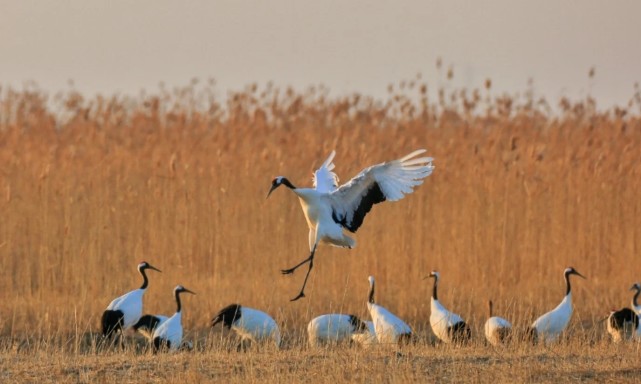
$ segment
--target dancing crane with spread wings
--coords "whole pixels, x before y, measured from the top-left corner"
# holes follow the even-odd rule
[[[421,184],[425,178],[431,174],[434,168],[431,157],[416,157],[427,151],[421,148],[397,160],[389,161],[366,168],[358,175],[339,187],[337,175],[333,172],[335,151],[333,151],[319,169],[314,172],[313,188],[297,188],[287,178],[280,176],[273,179],[267,198],[279,186],[284,185],[290,189],[298,196],[309,227],[309,245],[311,253],[308,258],[291,268],[282,270],[282,274],[291,274],[306,263],[310,264],[300,293],[290,301],[295,301],[305,296],[304,291],[310,272],[313,267],[314,256],[318,245],[324,243],[339,247],[353,248],[356,244],[355,240],[344,234],[344,228],[353,233],[361,226],[366,215],[371,209],[373,205],[385,201],[397,201],[413,191],[413,188]]]

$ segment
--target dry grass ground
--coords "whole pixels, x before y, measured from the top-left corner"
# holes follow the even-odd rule
[[[599,382],[638,382],[641,369],[638,363],[640,347],[636,344],[614,345],[607,341],[595,343],[574,340],[551,348],[520,345],[496,349],[480,344],[459,348],[446,346],[420,345],[404,347],[400,353],[384,348],[369,350],[345,347],[332,349],[310,350],[299,345],[278,352],[261,350],[243,353],[229,352],[221,348],[175,354],[155,355],[130,351],[69,353],[47,345],[30,350],[2,352],[2,382],[110,383],[169,382],[298,382],[321,383],[354,382],[556,382],[594,381]]]
[[[197,85],[149,96],[84,99],[73,92],[49,98],[38,89],[0,91],[0,324],[2,380],[74,382],[203,381],[225,376],[227,381],[475,381],[633,380],[639,376],[637,345],[611,346],[605,339],[602,319],[611,308],[630,304],[628,287],[641,277],[636,261],[641,247],[641,127],[639,94],[625,110],[597,112],[589,99],[575,104],[563,99],[558,116],[546,111],[544,103],[528,99],[492,98],[483,91],[452,93],[430,102],[421,84],[407,83],[384,103],[360,96],[330,99],[322,88],[303,92],[251,88],[220,101],[210,87]],[[272,177],[285,174],[296,184],[310,184],[310,174],[334,148],[338,173],[345,182],[365,166],[404,155],[417,148],[427,148],[436,165],[435,173],[406,200],[376,206],[356,236],[359,245],[353,250],[320,248],[304,301],[290,303],[304,275],[282,276],[278,272],[307,256],[307,228],[297,200],[282,188],[265,201]],[[135,266],[144,259],[164,271],[150,274],[150,287],[145,297],[145,312],[171,314],[174,310],[171,288],[181,283],[199,294],[184,300],[184,324],[189,336],[208,340],[207,324],[214,312],[235,301],[271,313],[284,330],[287,348],[283,352],[229,353],[202,341],[202,351],[160,357],[132,352],[114,353],[92,351],[86,339],[98,331],[100,315],[112,298],[141,285]],[[398,314],[429,340],[429,282],[422,279],[434,268],[441,272],[440,300],[468,320],[475,332],[476,345],[458,350],[422,344],[408,348],[400,358],[388,351],[335,350],[307,351],[302,332],[308,320],[321,313],[340,312],[366,316],[367,275],[377,276],[379,302]],[[550,348],[517,346],[499,352],[481,344],[486,299],[493,298],[496,313],[523,327],[559,302],[564,294],[563,269],[570,264],[589,278],[575,281],[575,313],[570,341]]]

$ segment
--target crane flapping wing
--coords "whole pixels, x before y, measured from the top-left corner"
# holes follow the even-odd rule
[[[338,178],[336,174],[332,171],[335,166],[333,163],[333,159],[335,155],[335,151],[332,151],[329,156],[321,166],[319,169],[314,172],[313,179],[313,185],[316,190],[323,193],[327,193],[332,192],[336,190],[338,186]]]
[[[430,175],[434,168],[431,157],[414,158],[427,150],[421,149],[413,152],[400,159],[386,162],[366,168],[361,173],[328,195],[333,210],[332,214],[334,221],[354,233],[362,224],[365,216],[371,209],[373,205],[387,200],[392,201],[400,200],[407,194],[411,193],[414,187],[422,184],[424,178]]]

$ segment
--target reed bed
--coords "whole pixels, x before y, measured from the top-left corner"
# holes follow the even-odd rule
[[[536,99],[530,89],[520,95],[493,95],[489,80],[484,90],[441,90],[433,101],[419,78],[390,86],[389,98],[380,100],[362,95],[332,96],[323,86],[302,90],[254,85],[221,97],[212,82],[140,95],[87,98],[72,90],[51,95],[35,86],[0,90],[0,332],[3,367],[36,358],[45,374],[45,366],[56,365],[65,381],[110,381],[115,377],[126,378],[143,369],[147,381],[215,380],[216,362],[233,362],[236,379],[287,381],[305,366],[346,367],[345,373],[311,378],[307,381],[412,381],[431,371],[447,382],[468,371],[470,381],[485,381],[499,372],[516,372],[515,381],[551,381],[573,371],[581,379],[623,379],[640,374],[622,354],[629,352],[638,359],[637,346],[610,347],[601,321],[612,308],[630,304],[630,284],[641,279],[636,261],[641,245],[641,97],[638,89],[626,107],[600,111],[592,99],[554,103]],[[337,171],[344,182],[368,165],[402,156],[417,148],[427,148],[437,168],[424,184],[402,201],[377,205],[355,237],[359,243],[354,250],[320,247],[304,300],[290,304],[305,275],[281,276],[279,270],[297,263],[308,255],[306,224],[295,196],[281,188],[265,200],[273,176],[285,175],[297,185],[311,184],[310,175],[335,148]],[[183,326],[205,353],[162,357],[162,365],[177,369],[172,373],[156,373],[162,366],[153,357],[136,352],[110,353],[92,348],[102,312],[111,299],[141,285],[135,266],[143,259],[164,271],[150,274],[150,287],[145,296],[145,312],[171,314],[174,310],[172,288],[179,283],[199,294],[184,300]],[[353,313],[366,318],[367,276],[377,277],[377,300],[405,320],[421,335],[421,342],[399,359],[383,352],[352,350],[316,352],[305,349],[304,327],[313,316],[333,312]],[[495,312],[522,327],[557,304],[564,295],[563,269],[571,264],[589,279],[573,281],[575,312],[567,341],[552,349],[514,347],[500,357],[481,342],[488,298],[495,301]],[[221,330],[208,331],[208,323],[215,311],[234,301],[274,315],[284,332],[287,352],[237,355],[219,351]],[[471,323],[476,344],[462,350],[433,345],[428,321],[431,280],[422,280],[433,268],[441,271],[440,300]],[[96,376],[95,365],[124,366],[125,372]],[[555,353],[571,362],[550,374]],[[28,373],[11,368],[12,379],[30,381]]]

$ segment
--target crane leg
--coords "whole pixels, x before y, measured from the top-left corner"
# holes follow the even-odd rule
[[[309,261],[309,266],[303,285],[299,294],[294,298],[289,301],[296,301],[300,299],[301,298],[305,297],[304,290],[306,286],[307,281],[312,268],[313,268],[313,253]]]
[[[295,266],[291,268],[286,270],[281,270],[282,274],[289,274],[293,273],[296,269],[305,264],[309,262],[308,270],[301,289],[300,293],[294,298],[289,301],[296,301],[301,298],[305,297],[304,292],[309,275],[313,267],[313,261],[317,244],[315,244],[309,257],[300,263]]]
[[[311,263],[314,257],[315,252],[316,248],[317,245],[315,244],[310,254],[310,256],[298,264],[291,268],[282,270],[281,271],[282,274],[291,274],[297,269],[303,265],[307,263]]]

